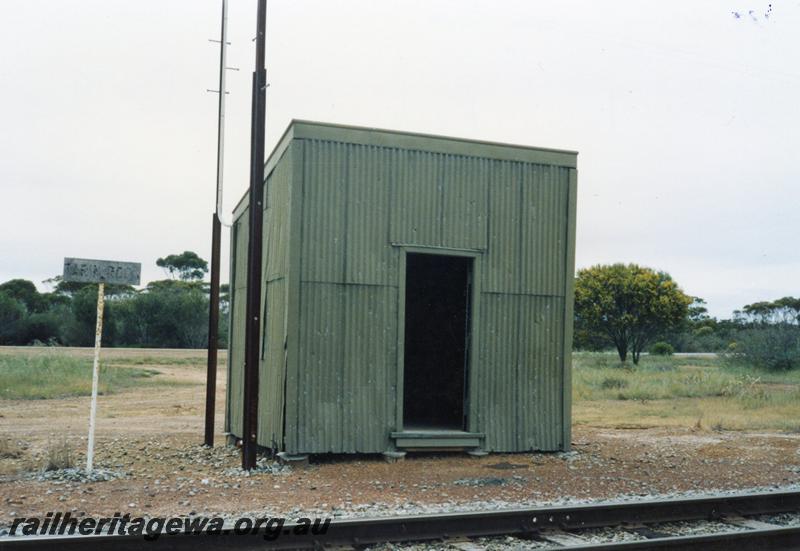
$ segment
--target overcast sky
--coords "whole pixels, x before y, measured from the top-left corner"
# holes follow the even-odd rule
[[[798,241],[800,110],[800,2],[687,2],[348,1],[271,0],[268,9],[267,150],[271,149],[292,117],[575,150],[579,151],[577,267],[618,261],[635,262],[670,272],[687,293],[705,298],[713,315],[725,317],[746,303],[800,293],[800,247]],[[217,87],[218,47],[207,39],[219,37],[219,0],[58,1],[5,2],[0,47],[0,205],[0,281],[18,277],[40,281],[60,273],[64,256],[142,261],[144,281],[164,277],[154,259],[188,249],[210,257],[210,218],[214,203],[217,97],[204,90]],[[230,0],[229,64],[242,70],[230,73],[226,135],[225,206],[229,213],[246,189],[249,158],[250,79],[254,60],[255,0]],[[223,280],[227,279],[228,231],[223,232]]]

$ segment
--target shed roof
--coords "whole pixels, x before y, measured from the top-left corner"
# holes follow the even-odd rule
[[[365,127],[293,119],[287,127],[277,145],[270,154],[265,164],[265,177],[269,174],[293,139],[315,139],[440,153],[561,166],[576,169],[578,152],[574,151],[469,139],[456,137]],[[238,212],[247,197],[247,191],[234,208],[234,212]]]

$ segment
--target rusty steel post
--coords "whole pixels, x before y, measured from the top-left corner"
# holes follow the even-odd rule
[[[251,129],[251,165],[249,199],[249,229],[247,278],[245,349],[243,406],[242,469],[249,470],[256,466],[258,418],[259,362],[260,358],[261,320],[260,304],[261,296],[264,175],[265,117],[266,83],[265,53],[266,11],[266,0],[259,0],[257,15],[256,56],[255,70],[253,74],[253,87]]]

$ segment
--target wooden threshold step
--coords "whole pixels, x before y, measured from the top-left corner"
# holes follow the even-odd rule
[[[476,448],[481,446],[481,443],[485,436],[483,433],[472,433],[463,431],[451,430],[410,430],[406,431],[392,432],[390,436],[395,442],[396,447],[403,448]]]

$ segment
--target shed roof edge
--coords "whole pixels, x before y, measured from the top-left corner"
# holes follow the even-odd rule
[[[298,119],[294,119],[289,125],[294,128],[294,137],[299,138],[320,139],[381,146],[429,150],[440,152],[495,158],[506,158],[511,154],[510,160],[515,160],[563,166],[570,168],[576,168],[577,151],[471,139],[459,137],[412,132],[378,128],[328,123]]]
[[[448,136],[322,122],[299,119],[292,119],[265,163],[263,177],[266,178],[278,162],[293,139],[314,139],[409,149],[413,149],[453,154],[560,166],[568,168],[577,168],[577,158],[578,152],[574,151],[479,140]],[[248,194],[246,191],[233,210],[234,219],[242,214]]]

